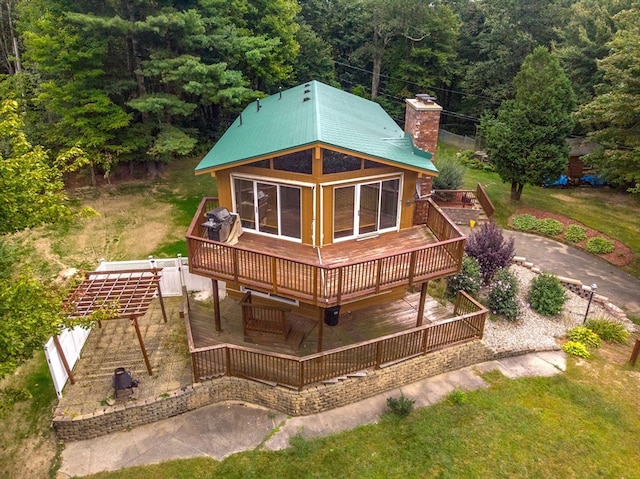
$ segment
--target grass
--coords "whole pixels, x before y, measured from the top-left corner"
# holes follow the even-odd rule
[[[33,477],[41,478],[48,470],[48,476],[54,478],[59,462],[59,451],[50,430],[51,413],[56,397],[44,354],[40,352],[30,361],[21,367],[18,373],[2,380],[2,387],[9,387],[27,390],[32,397],[27,400],[16,402],[11,410],[3,413],[0,419],[3,426],[0,430],[0,477],[21,479]]]
[[[477,183],[482,184],[496,208],[495,219],[500,226],[507,228],[508,218],[520,208],[531,208],[543,210],[565,216],[618,240],[630,248],[634,256],[632,262],[621,269],[640,279],[640,236],[638,232],[638,218],[640,218],[640,199],[624,192],[607,188],[580,188],[552,189],[528,185],[524,187],[520,201],[515,202],[510,200],[510,184],[503,183],[497,173],[466,169],[464,188],[475,190]],[[437,161],[444,161],[455,156],[457,149],[445,146],[438,146]]]
[[[571,358],[566,374],[548,378],[507,379],[495,371],[485,375],[489,388],[464,393],[464,401],[443,401],[433,406],[414,410],[408,417],[400,419],[391,415],[384,415],[377,425],[367,425],[333,436],[309,440],[294,436],[289,449],[275,452],[259,450],[234,455],[220,462],[204,458],[176,461],[89,476],[93,479],[180,478],[263,478],[300,477],[326,478],[341,477],[394,478],[559,477],[640,477],[640,444],[637,440],[640,430],[638,388],[637,380],[625,366],[614,366],[602,357],[586,363]]]

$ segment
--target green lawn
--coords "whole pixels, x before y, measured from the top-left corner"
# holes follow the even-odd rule
[[[570,218],[620,241],[631,249],[635,255],[632,262],[623,269],[634,276],[640,278],[640,231],[639,227],[640,209],[640,198],[621,191],[607,188],[543,188],[529,185],[525,185],[520,202],[510,201],[510,184],[503,183],[497,173],[466,169],[464,188],[475,190],[478,183],[482,184],[496,208],[495,221],[506,229],[508,218],[519,208],[534,208],[559,214]],[[454,156],[457,150],[450,147],[440,146],[437,154],[438,161],[443,161]]]
[[[311,440],[295,438],[288,450],[274,452],[260,450],[236,454],[220,462],[208,459],[181,460],[89,476],[94,479],[179,478],[280,478],[289,477],[312,478],[362,477],[371,478],[479,478],[561,477],[565,478],[640,477],[640,387],[635,373],[624,367],[615,367],[598,356],[589,362],[578,365],[574,359],[570,359],[567,373],[551,378],[508,379],[495,372],[485,376],[490,384],[489,388],[462,394],[464,401],[454,401],[452,397],[431,407],[414,410],[407,418],[385,417],[376,425],[367,425],[333,436]]]

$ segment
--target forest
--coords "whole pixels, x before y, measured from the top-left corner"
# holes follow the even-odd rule
[[[0,92],[4,111],[14,115],[16,122],[4,125],[0,135],[1,155],[5,161],[13,155],[9,139],[19,130],[31,149],[42,149],[49,163],[64,169],[83,168],[107,178],[117,167],[143,170],[152,177],[173,159],[205,152],[249,101],[314,78],[379,102],[401,125],[405,99],[419,93],[431,93],[443,107],[442,127],[459,134],[477,135],[499,113],[501,106],[517,97],[515,79],[526,58],[540,46],[548,50],[569,80],[575,100],[567,103],[573,117],[569,134],[592,137],[601,146],[593,161],[612,184],[620,184],[637,193],[640,172],[640,17],[638,0],[247,0],[0,0]],[[536,77],[534,64],[524,106],[554,78]]]

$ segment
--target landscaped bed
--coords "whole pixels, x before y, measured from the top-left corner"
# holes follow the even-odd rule
[[[541,234],[583,250],[588,251],[587,243],[595,238],[601,238],[606,242],[611,242],[613,247],[613,251],[596,255],[617,266],[624,266],[629,264],[633,257],[631,249],[619,241],[583,224],[564,216],[550,212],[529,208],[517,209],[514,214],[509,217],[508,223],[511,228],[517,230],[523,230],[535,234]],[[555,220],[562,225],[562,232],[555,234],[545,234],[533,228],[527,229],[518,226],[518,219],[522,220],[522,215],[529,215],[533,217],[537,220]],[[578,230],[584,230],[584,238],[579,241],[569,241],[566,236],[567,229],[572,225],[577,225],[571,229]]]

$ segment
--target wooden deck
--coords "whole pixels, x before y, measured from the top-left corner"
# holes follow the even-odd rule
[[[190,317],[191,330],[195,349],[227,343],[277,353],[302,357],[316,353],[318,340],[318,321],[289,313],[286,319],[291,323],[292,329],[286,341],[277,335],[255,333],[251,336],[252,342],[244,341],[242,326],[242,313],[240,303],[228,297],[220,301],[222,332],[215,332],[213,304],[192,301]],[[410,329],[416,326],[419,293],[413,293],[400,300],[352,312],[343,308],[340,314],[338,325],[331,327],[323,325],[323,350],[330,350]],[[424,323],[439,321],[453,317],[453,312],[448,310],[433,298],[428,298],[425,305]]]
[[[197,220],[205,210],[217,204],[216,198],[204,198],[187,234],[187,248],[189,252],[189,269],[193,273],[219,280],[233,282],[256,290],[297,300],[324,308],[343,304],[391,290],[399,286],[410,286],[453,274],[459,270],[463,254],[465,235],[429,200],[421,206],[422,222],[404,230],[336,243],[319,248],[271,237],[247,233],[241,236],[238,243],[233,245],[208,240],[205,229]]]

